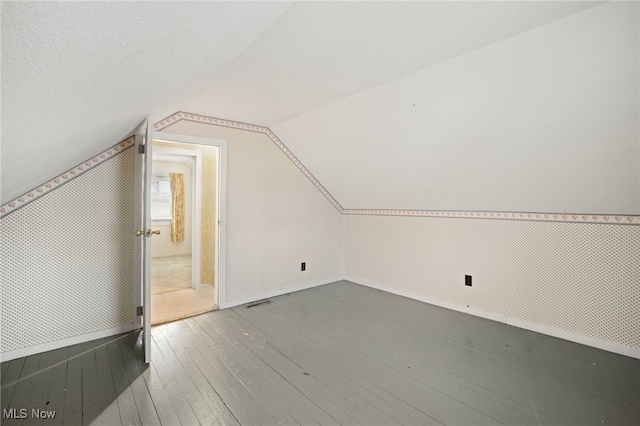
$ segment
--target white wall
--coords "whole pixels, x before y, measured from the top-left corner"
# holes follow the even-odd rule
[[[567,338],[640,358],[639,324],[640,294],[636,283],[640,282],[640,226],[510,220],[352,215],[343,216],[327,198],[264,133],[184,119],[166,127],[169,132],[227,140],[227,304],[236,304],[339,279],[346,273],[350,279],[390,291],[545,332],[556,330]],[[64,184],[0,220],[1,241],[2,353],[112,329],[133,322],[133,203],[131,187],[133,149],[112,159],[93,158],[98,164],[70,183]],[[473,288],[463,286],[465,273],[473,276]],[[299,271],[302,262],[307,262],[307,272]],[[33,298],[33,294],[47,294],[46,298]],[[105,235],[97,239],[86,235]]]
[[[598,6],[336,102],[276,125],[271,128],[346,209],[461,210],[633,214],[640,213],[639,3],[617,2]]]
[[[154,236],[151,240],[151,253],[153,258],[161,257],[185,255],[191,254],[192,248],[192,226],[193,196],[192,190],[193,184],[192,168],[185,163],[179,162],[157,161],[153,161],[152,169],[154,173],[181,173],[184,175],[185,195],[185,225],[184,240],[180,242],[171,242],[171,225],[153,225],[153,228],[161,231],[161,234]]]
[[[640,263],[640,226],[475,219],[386,216],[345,215],[345,262],[347,279],[418,299],[632,356],[640,358]],[[465,286],[464,275],[472,275],[472,287]]]
[[[133,324],[135,308],[133,286],[133,154],[133,149],[92,168],[72,181],[60,186],[0,220],[2,263],[1,273],[2,333],[2,357],[32,348],[49,349],[54,342],[82,341],[82,336],[102,337],[94,334]],[[341,279],[344,273],[344,217],[327,198],[265,134],[261,133],[185,121],[169,126],[168,131],[227,140],[226,283],[226,303],[232,305]],[[300,271],[300,262],[306,262],[306,271]]]
[[[301,287],[339,280],[344,272],[343,243],[343,216],[271,139],[263,133],[186,120],[180,120],[164,129],[165,132],[227,140],[228,146],[227,152],[226,255],[226,302],[230,305],[258,299],[280,292],[292,291]],[[306,262],[306,271],[301,271],[301,262]]]
[[[134,280],[134,243],[133,198],[134,150],[130,149],[90,167],[80,166],[72,171],[80,175],[0,219],[0,285],[1,329],[0,350],[3,359],[25,355],[19,351],[29,350],[33,353],[51,349],[50,342],[58,342],[58,347],[80,342],[74,339],[84,335],[89,340],[123,331],[134,326],[135,313]]]

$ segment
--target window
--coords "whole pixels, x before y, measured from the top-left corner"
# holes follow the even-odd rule
[[[172,217],[172,201],[170,183],[168,174],[154,174],[152,179],[151,190],[151,217],[152,221],[155,225],[166,224],[170,224]]]

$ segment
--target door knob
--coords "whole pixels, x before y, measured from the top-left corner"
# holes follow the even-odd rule
[[[143,230],[136,230],[135,235],[137,236],[141,236],[145,235],[145,231]]]
[[[150,230],[149,236],[154,235],[160,235],[161,233],[161,231],[159,230]]]

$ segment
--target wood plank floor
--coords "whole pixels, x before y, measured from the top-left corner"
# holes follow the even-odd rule
[[[2,424],[79,424],[248,425],[259,424],[308,425],[353,424],[376,425],[406,424],[411,425],[604,425],[640,425],[640,360],[637,360],[433,306],[343,281],[270,299],[272,303],[249,308],[236,307],[152,328],[152,364],[141,364],[137,333],[130,333],[2,363],[2,409],[29,409],[27,419],[3,419]],[[30,418],[31,408],[57,411],[53,419]]]

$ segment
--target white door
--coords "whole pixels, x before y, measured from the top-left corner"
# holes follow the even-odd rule
[[[142,326],[142,332],[140,342],[142,346],[144,362],[149,363],[151,359],[150,347],[151,343],[151,243],[150,238],[161,231],[151,229],[151,186],[152,178],[153,142],[152,123],[149,119],[138,128],[136,135],[136,164],[135,201],[134,205],[136,242],[135,257],[135,275],[138,285],[135,295],[140,317],[137,324]],[[218,235],[216,242],[216,263],[215,268],[217,272],[216,289],[216,303],[221,309],[226,307],[224,298],[226,283],[225,267],[226,237],[225,225],[226,199],[226,170],[227,142],[223,140],[158,133],[159,139],[164,141],[215,146],[219,147],[218,165],[217,169],[218,173],[216,196]]]
[[[135,278],[138,285],[136,295],[137,314],[141,316],[142,328],[141,341],[143,352],[144,363],[149,363],[151,358],[150,350],[151,344],[150,340],[151,316],[151,290],[150,286],[151,268],[151,249],[150,238],[160,232],[151,228],[151,207],[150,188],[152,177],[152,136],[151,121],[147,120],[136,133],[135,143],[136,155],[135,203],[134,207],[135,213],[135,233],[136,237],[135,252]]]

